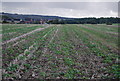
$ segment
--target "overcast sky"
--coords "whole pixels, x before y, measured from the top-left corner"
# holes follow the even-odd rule
[[[0,0],[3,2],[119,2],[120,0]]]
[[[99,2],[94,2],[95,1],[91,2],[92,1],[86,2],[30,2],[31,1],[33,0],[29,0],[29,2],[8,2],[2,2],[2,11],[4,12],[15,13],[24,14],[28,14],[45,15],[57,16],[68,17],[80,18],[83,17],[117,17],[118,15],[118,2],[102,2],[99,0]],[[115,0],[111,0],[113,1]]]

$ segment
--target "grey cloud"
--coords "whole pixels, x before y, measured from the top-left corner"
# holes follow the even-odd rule
[[[60,16],[73,17],[80,17],[87,16],[85,17],[93,16],[97,17],[104,16],[118,16],[116,15],[118,12],[118,3],[116,2],[3,2],[3,11],[8,12],[16,13],[31,14],[49,15],[56,15]]]

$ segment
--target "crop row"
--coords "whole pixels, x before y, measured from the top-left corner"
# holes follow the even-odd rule
[[[114,37],[113,37],[109,34],[107,34],[101,31],[102,32],[91,29],[88,27],[87,28],[83,26],[82,28],[82,26],[78,27],[82,30],[83,30],[90,35],[92,36],[90,37],[95,37],[95,39],[100,41],[101,42],[105,44],[103,45],[109,46],[107,47],[114,49],[112,50],[117,50],[118,48],[118,44],[117,46],[118,42],[118,36]]]
[[[29,46],[42,39],[42,35],[43,36],[54,27],[50,27],[52,28],[45,29],[44,31],[34,32],[36,33],[32,34],[29,36],[24,37],[16,41],[9,43],[5,45],[3,45],[3,52],[2,50],[3,54],[3,60],[5,63],[3,64],[8,63],[9,65],[9,62],[15,58],[20,54],[24,52],[24,50],[29,48]],[[16,45],[12,45],[17,42],[18,42]],[[25,40],[21,42],[20,43],[21,40]]]
[[[34,53],[34,52],[30,50],[33,50],[35,51],[40,49],[40,47],[44,47],[45,41],[49,41],[47,40],[50,39],[52,33],[55,29],[56,28],[52,28],[49,32],[45,32],[47,33],[45,34],[41,37],[37,37],[36,42],[35,41],[32,47],[31,45],[27,51],[24,51],[24,55],[23,53],[21,57],[20,55],[20,59],[23,60],[23,58],[25,63],[25,58],[27,60],[29,60],[29,58],[27,57],[31,56],[31,53]],[[6,72],[8,72],[3,75],[6,77],[13,77],[13,75],[16,76],[17,76],[16,74],[20,69],[20,72],[22,68],[21,67],[25,65],[25,66],[29,66],[29,64],[24,64],[26,63],[22,64],[23,65],[19,64],[19,62],[18,60],[16,64],[10,64],[12,65],[7,68],[6,67]],[[12,72],[12,76],[10,73]],[[35,48],[37,50],[34,50]],[[20,68],[17,67],[18,65],[19,67]],[[37,34],[39,35],[38,32]],[[18,74],[19,75],[21,72]],[[41,32],[41,34],[42,34],[42,33]],[[35,54],[33,54],[33,55],[34,55]],[[26,55],[27,55],[27,56],[26,57]],[[33,57],[34,56],[32,56],[32,57]],[[26,68],[26,70],[27,70],[27,69]],[[10,76],[8,76],[8,75],[9,75]]]
[[[55,25],[52,27],[47,28],[43,31],[37,32],[29,36],[20,39],[14,42],[12,42],[3,47],[5,51],[2,53],[6,55],[3,56],[4,60],[4,65],[5,71],[3,75],[3,78],[18,79],[18,78],[27,79],[32,79],[36,78],[45,79],[91,79],[112,78],[118,78],[120,77],[119,68],[120,66],[117,64],[118,62],[119,55],[117,55],[117,49],[116,43],[117,39],[110,39],[110,38],[109,34],[108,34],[104,36],[104,33],[96,31],[97,30],[87,28],[81,25]],[[15,60],[19,55],[19,59]],[[20,49],[20,52],[15,50]],[[107,42],[111,43],[112,44],[107,44]],[[111,42],[107,40],[111,40],[113,42]],[[114,45],[116,48],[114,49],[113,50]],[[20,42],[22,40],[25,42]],[[10,60],[8,62],[8,59],[12,59]],[[11,48],[7,47],[11,46]],[[13,44],[16,43],[16,45]]]
[[[106,25],[95,25],[85,24],[85,26],[88,26],[97,30],[100,30],[102,33],[102,31],[107,32],[114,32],[118,33],[118,27],[113,27],[115,26],[111,27]]]
[[[101,62],[106,63],[107,67],[106,68],[106,72],[107,70],[110,71],[107,73],[109,74],[109,72],[111,72],[115,74],[114,75],[104,76],[102,77],[108,77],[106,78],[110,77],[108,78],[113,77],[119,77],[119,72],[116,71],[120,70],[118,69],[120,66],[118,64],[118,59],[120,56],[118,54],[118,49],[114,50],[114,47],[110,46],[112,47],[107,46],[112,44],[109,43],[113,43],[116,44],[116,48],[119,48],[117,46],[117,45],[119,43],[115,42],[112,41],[108,43],[108,41],[106,46],[105,41],[100,40],[104,38],[98,36],[99,32],[98,34],[95,34],[95,32],[96,31],[90,31],[89,29],[89,31],[85,29],[82,28],[84,27],[79,27],[80,31],[81,29],[83,33],[84,32],[83,34],[78,34],[82,36],[80,37],[83,38],[83,41],[86,42],[86,46],[87,44],[90,49],[90,51],[94,53],[98,56],[104,59],[103,60],[103,61]],[[114,69],[110,69],[114,67],[115,67],[114,70],[116,72],[111,71],[112,70]],[[105,38],[108,39],[109,41],[109,38]],[[96,37],[93,36],[96,35]],[[94,34],[92,33],[93,32],[94,32]],[[86,36],[85,34],[86,32]],[[90,35],[91,33],[92,35]],[[115,41],[117,41],[116,39]]]
[[[2,38],[3,42],[11,39],[24,34],[36,29],[39,28],[44,27],[42,26],[35,26],[29,27],[23,26],[21,25],[22,28],[17,28],[17,27],[13,29],[11,28],[10,30],[4,30],[4,26],[5,26],[7,25],[3,25],[2,28],[3,28],[2,33],[3,37]],[[10,26],[12,27],[12,25]]]
[[[20,29],[26,27],[27,27],[40,26],[40,24],[36,25],[38,24],[2,24],[3,27],[1,28],[5,31],[10,31],[16,29]]]

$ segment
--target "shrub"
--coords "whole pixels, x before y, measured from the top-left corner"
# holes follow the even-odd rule
[[[112,25],[112,23],[111,22],[107,22],[106,25]]]

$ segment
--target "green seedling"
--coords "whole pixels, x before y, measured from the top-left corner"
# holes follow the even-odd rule
[[[68,78],[66,79],[75,79],[77,74],[81,75],[82,74],[79,70],[70,68],[64,76]]]
[[[27,49],[24,53],[25,55],[29,55],[30,53],[29,49],[28,51]]]
[[[27,57],[25,56],[20,56],[19,59],[21,60],[23,60]]]
[[[64,58],[64,62],[68,65],[73,65],[74,63],[74,61],[70,58]]]
[[[19,66],[20,65],[14,64],[11,65],[11,66],[6,69],[9,71],[16,71]]]
[[[24,64],[24,66],[28,69],[32,66],[29,64]]]
[[[46,76],[46,73],[44,72],[40,72],[39,74],[44,77]]]

